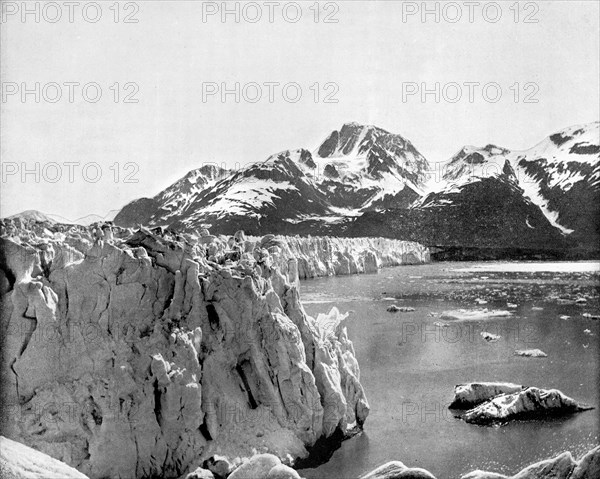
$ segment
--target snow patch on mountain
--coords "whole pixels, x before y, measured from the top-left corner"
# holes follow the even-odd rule
[[[267,206],[274,206],[274,199],[281,198],[280,191],[297,191],[296,187],[288,182],[277,182],[270,180],[263,180],[255,179],[252,181],[240,181],[230,186],[227,190],[227,196],[220,196],[211,201],[202,211],[205,214],[215,214],[218,218],[228,214],[232,214],[247,215],[259,217],[261,215],[256,211]]]

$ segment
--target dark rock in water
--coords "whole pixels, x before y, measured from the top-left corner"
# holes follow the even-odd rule
[[[565,452],[553,458],[535,463],[522,470],[513,476],[478,470],[469,473],[461,477],[461,479],[596,479],[600,477],[600,445],[587,453],[578,462],[573,458],[570,452]]]
[[[392,305],[387,308],[388,313],[389,312],[393,312],[391,313],[400,312],[411,312],[415,311],[415,309],[411,307],[400,307],[396,305]]]
[[[484,425],[502,424],[514,419],[534,419],[555,416],[566,415],[595,408],[579,403],[565,395],[557,389],[547,390],[531,387],[522,391],[509,394],[501,394],[486,401],[474,408],[467,411],[461,418],[470,423]]]
[[[391,461],[381,466],[369,473],[360,477],[360,479],[437,479],[432,474],[425,470],[420,468],[409,468],[399,461]]]

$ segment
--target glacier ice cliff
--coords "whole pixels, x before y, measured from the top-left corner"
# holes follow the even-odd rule
[[[298,278],[375,271],[382,266],[427,261],[429,252],[418,244],[373,239],[291,238],[269,236],[259,239],[246,238],[241,232],[230,238],[216,237],[205,231],[199,237],[167,231],[142,229],[69,227],[17,220],[0,222],[1,243],[0,270],[2,337],[2,434],[62,461],[92,478],[179,477],[218,453],[232,459],[270,452],[288,463],[305,456],[318,439],[342,435],[346,437],[359,430],[370,412],[353,349],[344,325],[345,316],[334,310],[315,319],[305,314],[298,290]]]
[[[375,273],[381,268],[409,264],[418,264],[430,262],[429,250],[419,243],[382,238],[360,238],[277,236],[268,235],[262,239],[262,244],[274,253],[275,257],[281,268],[285,268],[285,264],[291,260],[297,262],[298,275],[300,279],[328,276],[367,273]]]

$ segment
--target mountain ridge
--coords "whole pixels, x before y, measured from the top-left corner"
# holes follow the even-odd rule
[[[206,227],[217,233],[232,234],[238,230],[259,235],[270,233],[312,235],[379,236],[416,241],[439,248],[570,249],[597,249],[600,238],[600,163],[600,122],[571,126],[552,133],[526,150],[513,150],[490,143],[482,147],[464,146],[445,162],[441,177],[435,177],[428,161],[408,139],[379,127],[350,122],[332,131],[315,147],[283,150],[237,170],[225,169],[211,163],[194,169],[151,198],[140,198],[125,205],[114,218],[115,224],[122,226],[159,226],[194,231]]]

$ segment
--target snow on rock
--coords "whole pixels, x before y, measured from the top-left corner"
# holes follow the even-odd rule
[[[593,409],[593,407],[581,404],[565,395],[557,389],[546,390],[533,387],[529,387],[520,391],[509,393],[504,393],[494,397],[469,410],[460,417],[469,423],[487,425],[504,423],[514,419],[527,418],[534,418],[542,416],[563,415]]]
[[[316,440],[337,434],[346,437],[360,429],[370,412],[353,349],[340,313],[332,311],[327,322],[307,316],[301,304],[293,261],[283,261],[276,247],[263,248],[240,235],[227,240],[206,234],[200,238],[184,233],[114,228],[109,236],[83,227],[67,228],[3,222],[1,247],[17,248],[9,261],[0,256],[2,295],[0,316],[5,334],[2,338],[2,428],[5,434],[69,464],[92,478],[151,477],[175,478],[193,471],[216,453],[228,458],[249,457],[258,452],[270,452],[286,462],[305,456]]]
[[[80,472],[64,463],[53,458],[48,455],[0,435],[0,475],[5,479],[90,479]]]
[[[524,389],[523,386],[511,383],[501,382],[474,382],[455,386],[454,393],[454,398],[449,407],[460,409],[469,409],[490,399],[501,394],[508,394],[518,392]]]

